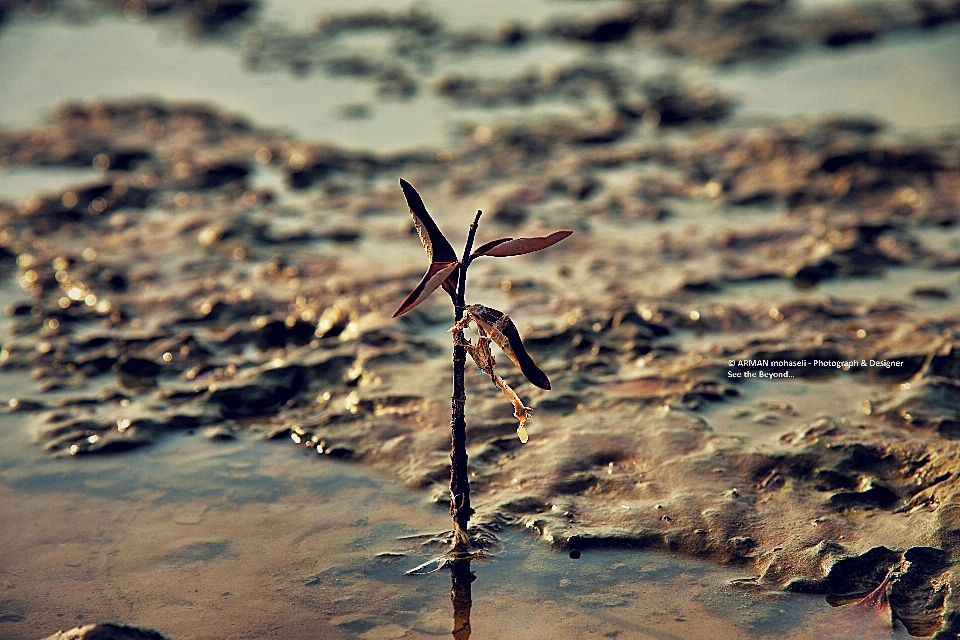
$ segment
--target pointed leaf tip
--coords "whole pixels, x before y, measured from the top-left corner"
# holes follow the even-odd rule
[[[504,257],[520,255],[537,251],[548,247],[559,242],[572,234],[573,230],[560,230],[545,236],[513,239],[509,238],[502,238],[486,243],[473,252],[472,257],[477,257],[483,255],[498,257]]]
[[[458,260],[456,253],[427,211],[421,197],[411,184],[401,178],[400,183],[402,189],[421,242],[424,247],[430,262],[454,262]]]
[[[392,317],[398,317],[406,313],[418,305],[446,281],[459,265],[459,262],[433,262],[430,266],[420,282],[401,304]]]

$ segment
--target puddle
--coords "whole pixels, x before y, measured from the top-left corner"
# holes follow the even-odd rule
[[[448,519],[442,510],[430,509],[419,492],[406,492],[382,478],[373,477],[365,470],[326,460],[306,459],[293,446],[245,441],[212,444],[199,435],[168,439],[152,452],[76,465],[74,460],[24,469],[33,456],[22,446],[16,460],[5,459],[2,474],[3,512],[21,514],[28,527],[0,526],[6,551],[0,569],[7,587],[4,613],[16,613],[22,620],[2,626],[5,638],[38,638],[83,620],[115,620],[160,629],[172,638],[205,638],[236,634],[265,637],[281,626],[291,638],[307,628],[325,636],[323,629],[337,628],[322,612],[345,606],[340,593],[322,595],[306,586],[312,574],[365,559],[375,563],[375,553],[394,548],[396,536],[423,530],[441,530]],[[13,449],[14,419],[4,416],[5,456]],[[381,610],[370,603],[382,601],[381,589],[364,589],[369,616]],[[358,512],[357,504],[367,505],[370,511]]]
[[[879,276],[825,280],[812,287],[801,288],[784,279],[774,279],[746,284],[726,285],[721,292],[700,294],[696,297],[700,304],[708,305],[712,303],[733,304],[754,304],[761,303],[774,305],[790,300],[804,300],[813,301],[833,298],[866,302],[881,300],[898,301],[908,308],[914,307],[921,316],[933,312],[941,313],[954,310],[957,305],[957,297],[960,293],[960,277],[955,269],[944,270],[915,267],[892,267]],[[935,291],[935,295],[915,295],[916,291],[928,291]]]
[[[928,132],[943,128],[956,128],[960,122],[960,103],[955,99],[960,93],[960,30],[952,27],[942,29],[920,38],[913,34],[894,34],[875,43],[837,51],[823,50],[807,51],[776,64],[749,68],[738,68],[728,73],[707,74],[708,82],[740,99],[742,116],[782,116],[863,115],[876,117],[902,131]]]
[[[840,421],[862,418],[864,402],[874,402],[893,392],[858,380],[848,373],[838,371],[821,379],[767,380],[746,381],[737,386],[740,396],[717,403],[705,404],[699,413],[718,434],[747,438],[753,441],[774,443],[785,434],[823,418]]]
[[[18,128],[41,121],[52,105],[60,101],[142,96],[215,103],[271,127],[278,127],[307,139],[323,140],[352,147],[375,147],[382,150],[403,149],[418,145],[440,146],[446,142],[447,126],[444,110],[438,99],[426,93],[414,102],[395,102],[376,106],[377,120],[341,120],[339,109],[342,104],[375,102],[374,87],[353,79],[315,74],[302,78],[288,73],[252,73],[245,69],[238,49],[216,42],[185,41],[174,32],[173,38],[155,24],[136,24],[111,16],[105,16],[78,25],[53,17],[43,20],[20,17],[4,26],[0,39],[0,84],[6,87],[0,100],[1,125]]]
[[[0,167],[0,200],[21,200],[36,194],[63,189],[68,186],[75,184],[90,181],[102,173],[94,169],[73,169],[60,167],[50,168]]]

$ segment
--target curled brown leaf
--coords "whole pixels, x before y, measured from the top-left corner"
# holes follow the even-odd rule
[[[551,386],[547,375],[539,369],[525,349],[516,326],[508,315],[495,309],[476,304],[466,307],[467,317],[472,319],[500,348],[504,352],[531,383],[542,389],[549,390]]]
[[[571,235],[574,231],[568,230],[560,230],[543,237],[511,238],[503,238],[491,241],[482,245],[474,251],[471,257],[478,257],[482,255],[501,257],[515,256],[533,252],[553,245]]]

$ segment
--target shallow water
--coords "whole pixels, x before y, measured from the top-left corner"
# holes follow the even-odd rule
[[[25,199],[39,192],[61,189],[71,185],[88,181],[97,176],[100,172],[92,168],[67,169],[62,167],[52,168],[16,168],[0,167],[0,198],[15,200]]]
[[[341,120],[338,110],[343,104],[372,102],[375,97],[370,87],[357,81],[314,74],[304,78],[288,73],[251,73],[245,69],[237,49],[222,43],[189,41],[172,26],[166,27],[146,23],[136,24],[115,16],[107,16],[76,25],[55,17],[39,19],[21,17],[5,27],[0,38],[0,81],[6,88],[0,110],[4,127],[22,126],[38,121],[56,101],[142,96],[193,101],[209,101],[253,119],[266,126],[277,127],[309,139],[325,140],[340,144],[387,149],[407,148],[421,144],[439,146],[446,141],[446,125],[440,104],[429,95],[411,103],[391,103],[376,108],[383,121]]]
[[[946,128],[956,128],[960,119],[960,107],[956,98],[960,95],[960,30],[950,26],[920,39],[915,34],[896,34],[872,43],[836,51],[817,50],[805,52],[794,58],[771,65],[744,68],[709,76],[710,83],[741,98],[743,116],[806,116],[842,114],[876,116],[901,131],[928,133]]]
[[[619,63],[644,77],[675,70],[697,82],[726,91],[740,102],[739,111],[746,116],[810,116],[838,114],[875,116],[905,131],[927,132],[956,125],[960,118],[956,97],[960,92],[960,38],[956,27],[944,28],[920,39],[915,33],[892,36],[875,43],[834,51],[807,51],[772,65],[740,65],[722,72],[674,61],[651,48],[593,53],[587,48],[536,42],[515,50],[446,55],[426,69],[424,86],[413,99],[380,101],[370,84],[350,77],[334,77],[318,72],[298,76],[286,70],[249,71],[234,40],[189,41],[175,23],[133,23],[115,15],[77,21],[54,15],[42,18],[20,15],[4,26],[0,40],[0,82],[6,89],[0,97],[0,124],[12,128],[37,122],[58,101],[161,95],[167,99],[209,101],[259,122],[303,137],[356,147],[386,150],[445,146],[460,123],[471,120],[484,122],[526,114],[589,112],[591,107],[549,102],[531,109],[506,108],[493,111],[457,108],[435,94],[431,85],[445,73],[464,71],[487,76],[490,68],[507,75],[553,68],[581,58]],[[306,17],[334,7],[335,3],[289,6],[283,3],[268,3],[264,16],[302,25]],[[487,6],[475,11],[449,11],[455,28],[481,21],[509,22],[514,12]],[[583,14],[585,7],[540,1],[527,17],[529,23],[541,15]],[[363,104],[372,117],[343,118],[343,108]],[[389,56],[389,41],[375,36],[373,49]],[[590,3],[592,12],[608,8],[608,3]],[[368,54],[370,47],[361,42],[354,50]]]
[[[286,444],[239,440],[213,443],[199,435],[170,437],[149,451],[79,461],[46,459],[32,449],[18,417],[2,416],[2,459],[0,463],[0,507],[21,524],[0,528],[0,542],[6,550],[0,567],[5,593],[0,606],[4,639],[38,638],[58,628],[108,619],[159,629],[172,638],[247,637],[288,637],[425,638],[446,635],[453,625],[447,570],[424,576],[403,575],[439,550],[400,537],[443,530],[449,521],[445,512],[430,505],[423,495],[369,470],[303,453]],[[473,564],[471,625],[476,638],[510,638],[519,633],[536,638],[622,635],[638,638],[761,637],[789,632],[823,616],[822,599],[807,597],[758,597],[728,588],[727,582],[745,574],[654,552],[589,551],[576,561],[519,532],[503,533],[503,549]]]

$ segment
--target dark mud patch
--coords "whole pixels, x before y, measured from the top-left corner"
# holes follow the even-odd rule
[[[165,561],[177,564],[183,564],[208,561],[223,555],[228,552],[229,543],[222,541],[208,541],[188,544],[172,552],[165,557]]]
[[[442,307],[429,304],[401,321],[388,316],[422,273],[423,259],[394,180],[401,175],[414,181],[442,225],[485,199],[513,212],[485,219],[480,239],[569,226],[578,232],[549,256],[475,267],[476,297],[509,311],[555,388],[550,394],[531,388],[515,373],[507,380],[537,412],[527,446],[514,441],[510,407],[482,376],[468,376],[468,439],[477,523],[526,527],[563,550],[615,547],[662,549],[741,567],[756,588],[849,597],[870,591],[893,569],[889,598],[894,617],[916,633],[949,632],[955,623],[953,555],[956,551],[957,388],[960,380],[954,298],[858,299],[814,295],[823,283],[885,277],[901,268],[956,274],[958,254],[926,240],[925,229],[952,233],[960,210],[960,147],[951,135],[908,141],[887,136],[872,122],[829,120],[747,127],[731,124],[710,132],[651,142],[630,141],[630,118],[504,124],[479,130],[455,150],[377,154],[282,138],[209,107],[146,101],[67,105],[44,127],[0,133],[0,164],[23,166],[92,164],[104,172],[94,181],[0,205],[0,269],[20,287],[9,307],[0,365],[34,379],[40,392],[7,400],[9,409],[33,416],[37,443],[56,456],[106,454],[151,445],[169,433],[201,431],[214,440],[249,431],[292,441],[318,455],[376,465],[445,502],[449,471],[447,322]],[[774,302],[728,302],[727,291],[763,280],[784,282],[786,293]],[[639,215],[652,207],[707,211],[701,233],[675,233],[668,217]],[[735,406],[768,416],[732,432],[714,427],[715,411]],[[866,396],[848,404],[815,401],[849,379],[863,386]],[[723,218],[745,207],[759,207],[751,228],[730,228]],[[183,563],[205,561],[228,551],[211,544],[183,551]],[[283,176],[290,188],[253,188],[255,170]]]

